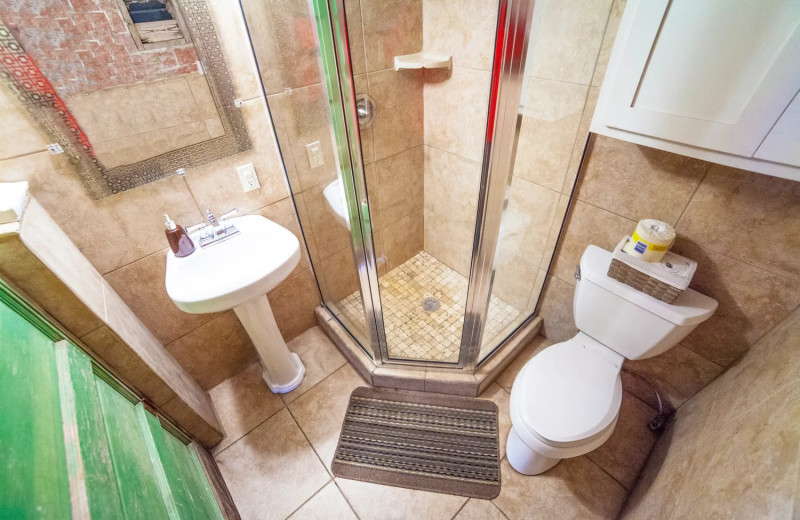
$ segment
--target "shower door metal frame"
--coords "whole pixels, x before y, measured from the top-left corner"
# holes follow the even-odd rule
[[[458,363],[389,359],[383,319],[369,203],[356,107],[356,96],[352,73],[344,0],[308,0],[315,14],[324,73],[333,123],[332,134],[336,147],[351,227],[351,239],[361,293],[375,361],[381,364],[447,366],[473,370],[477,365],[491,294],[501,223],[507,204],[512,171],[521,122],[519,108],[524,68],[531,29],[534,0],[499,0],[494,59],[486,128],[480,187],[464,321]]]
[[[499,251],[498,247],[501,225],[507,207],[517,146],[522,120],[520,105],[528,46],[530,41],[534,4],[534,0],[500,0],[499,6],[491,89],[482,165],[480,190],[477,211],[465,315],[460,351],[459,366],[471,371],[477,366],[489,307]],[[516,327],[517,330],[531,319],[532,314]]]
[[[360,292],[375,362],[381,363],[389,360],[378,283],[378,275],[372,229],[372,224],[357,112],[344,4],[344,0],[308,0],[316,19],[323,72],[333,124],[332,139],[335,145],[350,226],[352,251],[356,265]]]

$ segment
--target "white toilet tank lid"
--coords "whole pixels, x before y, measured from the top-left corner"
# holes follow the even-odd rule
[[[585,279],[668,321],[677,325],[691,325],[703,322],[713,314],[717,307],[717,301],[689,288],[682,292],[672,304],[667,303],[648,295],[610,277],[607,274],[612,258],[612,253],[594,245],[589,245],[580,260],[581,279]]]

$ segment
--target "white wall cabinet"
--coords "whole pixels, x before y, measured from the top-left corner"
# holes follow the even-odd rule
[[[800,180],[800,7],[799,0],[629,0],[617,36],[592,123],[593,132],[677,153],[772,175]]]

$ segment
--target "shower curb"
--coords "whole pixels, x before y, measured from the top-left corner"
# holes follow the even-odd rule
[[[500,374],[538,333],[542,324],[542,319],[537,316],[532,318],[514,332],[488,359],[473,372],[452,368],[397,364],[378,366],[359,345],[332,314],[322,305],[314,310],[319,325],[339,349],[350,364],[368,384],[379,387],[476,397],[489,387]]]

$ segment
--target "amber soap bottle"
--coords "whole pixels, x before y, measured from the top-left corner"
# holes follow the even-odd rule
[[[172,251],[176,257],[184,257],[192,254],[195,250],[195,246],[191,239],[183,227],[177,225],[165,213],[165,223],[166,229],[165,233],[169,244]]]

